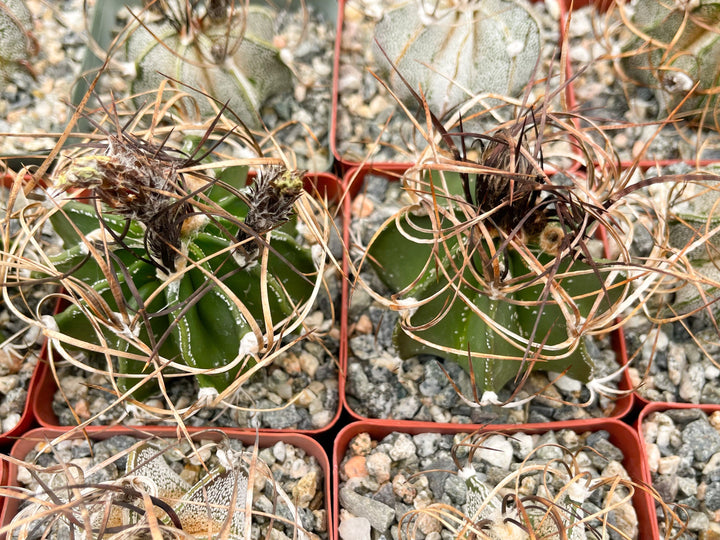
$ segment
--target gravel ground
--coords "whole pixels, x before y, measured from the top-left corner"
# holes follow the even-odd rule
[[[688,516],[688,530],[680,536],[674,536],[679,531],[673,530],[673,538],[679,538],[683,540],[716,538],[720,537],[720,524],[717,519],[720,508],[720,410],[709,415],[698,409],[671,409],[661,412],[652,412],[642,422],[641,431],[646,443],[646,455],[652,476],[652,484],[665,502],[683,506]],[[661,536],[666,534],[662,508],[658,507],[658,520]]]
[[[253,487],[253,525],[251,538],[256,540],[270,536],[279,540],[296,537],[297,531],[283,519],[293,519],[293,512],[285,501],[293,501],[302,525],[311,540],[328,538],[328,510],[325,506],[325,472],[315,458],[302,449],[285,442],[279,442],[274,445],[260,450],[259,457],[262,461],[257,470]],[[126,471],[127,457],[123,452],[137,442],[136,438],[128,436],[115,436],[102,441],[93,441],[91,445],[84,439],[67,440],[53,446],[50,453],[46,443],[38,443],[46,450],[41,453],[32,450],[25,461],[43,468],[49,468],[61,463],[66,467],[73,465],[86,472],[92,469],[93,473],[84,479],[89,483],[110,483],[123,477]],[[150,462],[161,460],[191,485],[201,479],[205,473],[200,461],[186,440],[181,442],[155,438],[154,443],[158,449],[168,448]],[[223,463],[218,457],[220,445],[196,436],[199,454],[208,471]],[[65,473],[57,471],[38,475],[47,485],[52,486],[58,496],[63,497],[61,486],[66,482]],[[44,492],[26,468],[20,468],[18,476],[19,485],[34,492]],[[252,452],[252,447],[244,446],[239,440],[227,439],[223,446],[235,452]],[[67,538],[67,530],[56,527],[52,538]],[[247,474],[247,468],[242,465],[242,458],[236,455],[234,463]],[[267,470],[271,477],[263,476],[262,470]],[[272,520],[268,517],[273,515],[282,518]],[[224,497],[218,502],[225,503],[228,499]],[[277,494],[283,491],[285,498]]]
[[[468,446],[457,446],[467,434],[449,435],[429,432],[416,435],[394,433],[375,441],[365,432],[351,439],[339,466],[340,536],[343,540],[368,540],[391,536],[397,539],[399,522],[404,515],[402,537],[432,540],[453,538],[451,531],[444,527],[436,514],[418,514],[415,520],[405,515],[424,508],[433,503],[446,504],[465,513],[471,512],[472,495],[462,476],[472,467],[480,480],[490,488],[522,467],[521,463],[527,459],[526,467],[546,463],[550,460],[565,460],[569,457],[557,445],[562,445],[575,455],[577,467],[594,478],[619,476],[629,478],[622,465],[623,453],[608,440],[608,433],[603,431],[580,434],[567,430],[531,435],[519,432],[512,435],[494,435],[482,442],[482,447],[470,459]],[[561,473],[548,473],[523,474],[519,490],[520,496],[547,495],[567,486],[570,478]],[[634,539],[638,534],[638,524],[635,511],[631,504],[625,503],[609,514],[609,522]],[[599,511],[608,492],[604,489],[593,489],[581,505],[580,515]],[[500,495],[512,490],[514,479]],[[615,533],[609,532],[608,539],[621,538]],[[600,526],[596,520],[587,528]],[[588,530],[587,538],[597,538]],[[616,494],[626,493],[621,486]]]
[[[334,417],[339,407],[338,378],[335,356],[329,354],[319,344],[306,342],[292,348],[286,355],[282,355],[270,366],[258,372],[232,399],[232,406],[215,408],[205,407],[184,421],[187,426],[255,427],[276,429],[313,430],[326,427]],[[104,376],[91,374],[73,366],[61,364],[58,374],[65,396],[59,391],[54,394],[53,407],[60,425],[70,426],[77,425],[73,411],[82,422],[100,413],[114,402],[112,390]],[[172,417],[161,420],[135,407],[114,406],[96,418],[94,425],[122,424],[127,425],[176,425]],[[187,378],[173,379],[173,383],[168,385],[168,397],[177,409],[193,405],[198,389],[194,379]],[[168,409],[164,398],[159,397],[144,401],[145,405]],[[337,339],[327,338],[323,345],[337,352]]]

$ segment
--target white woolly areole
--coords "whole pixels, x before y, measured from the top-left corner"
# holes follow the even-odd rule
[[[122,320],[122,315],[118,312],[113,312],[113,314],[118,321],[119,321],[121,325],[121,329],[114,334],[130,339],[137,338],[140,332],[140,328],[138,324],[135,328],[132,328],[128,325]]]
[[[105,230],[100,228],[96,228],[85,235],[85,239],[90,242],[103,242],[106,236]]]
[[[200,407],[208,406],[212,405],[217,398],[219,394],[218,390],[213,387],[201,387],[198,392],[197,400]]]
[[[40,317],[41,324],[47,329],[51,331],[56,331],[54,332],[60,331],[56,321],[52,316],[48,315],[44,315]]]
[[[398,300],[395,305],[394,309],[402,313],[403,314],[407,314],[410,318],[414,315],[417,310],[418,299],[411,297],[406,298]]]
[[[238,355],[242,357],[244,356],[253,355],[257,354],[259,350],[259,343],[255,334],[252,331],[247,333],[241,338],[239,350]]]
[[[474,477],[478,474],[477,473],[472,464],[469,464],[464,467],[458,471],[458,477],[464,480]]]
[[[586,486],[584,482],[573,482],[568,485],[566,492],[569,498],[573,501],[581,504],[586,501],[590,494],[590,490]]]
[[[253,259],[248,262],[247,258],[238,250],[234,250],[232,253],[233,260],[237,263],[240,268],[245,269],[250,269],[258,264],[258,257],[254,257]]]
[[[325,254],[323,248],[318,244],[316,244],[311,247],[311,254],[314,265],[316,269],[320,268],[323,263],[325,258]]]
[[[506,49],[507,52],[510,57],[513,58],[520,54],[524,49],[524,43],[519,40],[514,40],[507,44]]]
[[[495,405],[500,405],[503,404],[499,401],[498,396],[495,392],[491,391],[485,391],[482,395],[480,401],[480,406]]]
[[[670,93],[683,93],[689,91],[694,86],[695,82],[689,75],[681,72],[671,72],[663,75],[662,85],[665,90]]]

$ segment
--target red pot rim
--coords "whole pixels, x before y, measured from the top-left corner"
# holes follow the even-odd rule
[[[603,421],[586,425],[580,425],[575,422],[556,422],[542,426],[528,424],[516,425],[512,427],[485,426],[482,431],[496,431],[506,433],[526,432],[530,434],[569,429],[579,433],[604,430],[610,433],[610,442],[622,450],[624,455],[623,465],[633,481],[645,485],[649,476],[646,461],[637,459],[641,446],[637,432],[618,419],[607,419]],[[435,425],[427,426],[418,424],[397,426],[390,422],[378,421],[363,421],[352,423],[341,429],[335,439],[333,450],[333,540],[340,540],[338,532],[340,506],[339,501],[340,465],[350,440],[361,432],[368,432],[373,440],[378,440],[396,431],[413,435],[430,432],[444,434],[469,433],[475,430],[472,425]],[[633,506],[638,516],[639,538],[657,538],[657,524],[654,520],[654,505],[649,494],[644,489],[636,489],[633,498]]]
[[[339,388],[342,405],[356,421],[371,421],[379,420],[399,426],[419,425],[427,429],[434,427],[450,427],[456,424],[428,422],[409,420],[377,419],[365,417],[353,410],[348,402],[345,390],[349,355],[349,315],[350,287],[345,279],[343,285],[343,313],[341,317],[345,324],[343,345],[340,356],[340,369],[341,375]],[[619,389],[628,392],[615,400],[612,413],[607,416],[592,418],[563,421],[580,426],[601,422],[608,418],[622,418],[632,410],[634,401],[633,385],[627,370],[622,371],[618,385]],[[375,165],[367,165],[361,168],[349,169],[344,178],[344,185],[353,187],[355,193],[361,193],[365,175],[372,174],[382,176],[390,180],[397,180],[406,170],[405,164],[393,164],[386,168]],[[627,349],[622,328],[617,328],[611,332],[612,346],[616,353],[618,364],[624,366],[628,364]],[[343,241],[349,246],[350,234],[351,208],[352,200],[346,196],[342,209],[344,217],[343,222]],[[349,269],[348,253],[344,252],[343,269],[345,275],[350,276]],[[511,428],[517,424],[492,424],[498,427]],[[473,429],[480,429],[484,424],[465,424]],[[607,240],[603,231],[600,236],[607,249]],[[546,423],[538,423],[537,425],[546,425]]]
[[[231,428],[205,428],[187,427],[188,433],[195,437],[201,434],[204,439],[218,439],[225,435],[232,439],[238,439],[247,445],[252,445],[257,439],[261,448],[269,447],[280,441],[304,450],[307,454],[315,457],[325,476],[323,484],[325,507],[327,511],[326,526],[331,528],[331,470],[327,454],[317,441],[301,433],[283,433],[249,432]],[[82,431],[71,427],[59,428],[37,428],[28,432],[13,445],[10,455],[14,458],[22,460],[37,443],[43,441],[50,441],[62,435],[73,432],[70,438],[76,439],[88,437],[95,440],[102,440],[117,435],[125,435],[146,438],[156,436],[175,439],[179,436],[178,429],[172,426],[147,426],[142,429],[116,426],[91,426]],[[6,526],[15,515],[19,504],[19,499],[6,497],[5,504],[0,514],[0,527]],[[17,466],[8,461],[3,468],[7,473],[3,486],[17,487]],[[5,460],[0,458],[0,468]]]

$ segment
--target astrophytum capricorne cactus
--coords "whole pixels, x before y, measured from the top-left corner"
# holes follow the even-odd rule
[[[89,341],[110,349],[119,390],[140,399],[157,390],[157,375],[182,372],[195,374],[202,399],[214,398],[278,342],[278,333],[298,329],[317,284],[318,271],[311,249],[299,243],[293,215],[293,205],[302,192],[302,174],[279,166],[262,166],[249,190],[245,188],[247,168],[228,167],[193,195],[186,191],[189,178],[168,152],[149,143],[134,147],[126,140],[111,136],[105,154],[78,157],[59,175],[58,187],[90,190],[91,197],[102,200],[103,207],[71,200],[50,218],[66,249],[52,258],[56,270],[68,276],[64,286],[78,294],[73,304],[55,317],[59,332],[67,339]]]

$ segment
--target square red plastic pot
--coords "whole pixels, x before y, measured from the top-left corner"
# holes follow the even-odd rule
[[[405,164],[392,164],[387,167],[366,166],[359,169],[352,169],[345,175],[345,185],[351,187],[359,195],[352,200],[346,198],[343,205],[344,218],[343,223],[343,233],[346,245],[350,245],[350,224],[355,212],[363,211],[362,206],[363,187],[366,176],[372,175],[385,178],[390,181],[396,181],[401,178],[406,169]],[[605,418],[622,418],[633,409],[633,385],[627,370],[623,370],[619,376],[618,389],[621,393],[615,400],[611,411],[599,417],[565,421],[582,426],[588,426],[596,422],[603,422]],[[350,357],[349,342],[353,321],[349,320],[349,313],[345,312],[342,319],[348,321],[345,333],[347,339],[343,345],[340,358],[342,374],[340,384],[341,399],[345,408],[356,421],[373,421],[377,419],[367,417],[355,411],[347,398],[347,376]],[[610,338],[618,365],[623,366],[627,365],[628,359],[623,332],[621,328],[612,331]],[[384,421],[396,426],[422,425],[424,429],[430,429],[434,426],[450,427],[455,424],[448,423],[385,419]],[[348,289],[346,298],[343,302],[343,308],[348,311],[352,292]],[[493,426],[512,427],[517,424],[495,424]],[[347,272],[350,264],[346,260],[343,264]],[[480,428],[484,424],[473,424],[472,429]],[[601,233],[600,239],[607,242]]]
[[[319,443],[305,435],[294,433],[275,434],[269,433],[249,433],[234,429],[207,429],[190,427],[188,431],[195,441],[200,439],[218,441],[225,437],[238,440],[248,447],[257,443],[260,449],[271,447],[279,441],[303,450],[306,454],[315,458],[323,473],[324,477],[317,487],[324,490],[323,502],[326,513],[326,528],[330,532],[331,474],[328,456]],[[82,439],[87,437],[94,442],[116,436],[128,436],[140,439],[151,438],[162,438],[178,440],[180,435],[176,427],[164,426],[149,426],[142,429],[119,427],[92,426],[84,430],[68,428],[39,428],[29,431],[22,439],[17,441],[13,447],[10,456],[22,461],[38,443],[48,443],[61,436],[66,436],[71,439]],[[0,515],[0,527],[6,527],[16,514],[23,494],[17,492],[19,498],[9,496],[5,498],[5,504]],[[4,462],[4,468],[8,473],[4,485],[11,489],[18,486],[17,478],[18,468],[13,462]],[[2,531],[0,538],[5,538]]]
[[[657,402],[650,402],[643,407],[638,416],[636,423],[637,431],[639,435],[641,451],[641,456],[646,465],[646,483],[651,486],[653,485],[653,473],[657,472],[651,464],[651,459],[649,455],[649,445],[645,438],[645,432],[643,425],[651,414],[655,412],[682,411],[701,411],[707,416],[720,412],[720,404],[716,405]],[[656,504],[651,504],[651,514],[650,518],[654,533],[656,538],[668,538],[672,536],[671,531],[667,531],[663,520],[658,519]],[[708,516],[709,521],[717,521],[717,513]],[[699,511],[699,508],[691,507],[687,509],[693,511]],[[713,533],[709,532],[708,538],[712,538]],[[668,503],[673,503],[676,501],[664,501]],[[690,534],[698,534],[691,531]],[[718,534],[716,529],[714,534]],[[671,462],[670,466],[674,466]]]
[[[364,421],[350,424],[341,430],[336,438],[333,453],[333,528],[334,540],[340,540],[338,529],[341,509],[339,497],[340,467],[349,445],[353,438],[362,433],[368,433],[373,444],[394,432],[404,433],[412,436],[424,433],[452,434],[473,432],[473,427],[464,425],[444,426],[425,426],[411,425],[393,426],[387,422],[371,421]],[[484,430],[509,434],[521,432],[529,434],[539,434],[549,431],[568,429],[574,431],[578,434],[603,430],[609,433],[609,442],[622,451],[624,455],[623,465],[633,482],[640,486],[644,485],[647,474],[645,461],[637,457],[641,455],[639,436],[633,429],[619,420],[609,419],[585,427],[565,422],[552,423],[552,428],[526,425],[499,429],[495,426],[489,426]],[[637,486],[634,491],[632,503],[637,515],[639,533],[638,539],[649,540],[659,538],[652,526],[653,513],[651,496],[643,489]]]
[[[33,383],[29,399],[29,407],[33,416],[41,426],[49,428],[61,427],[57,416],[53,409],[53,397],[58,389],[55,377],[47,362],[47,358],[43,356],[37,367],[33,376]],[[329,173],[307,173],[304,178],[306,191],[322,200],[327,200],[330,205],[342,205],[349,195],[356,193],[357,188],[346,189],[342,180]],[[341,411],[340,398],[338,404],[329,422],[321,428],[300,430],[296,429],[283,429],[259,428],[263,433],[284,433],[290,431],[312,435],[322,433],[330,429],[339,418]],[[340,331],[338,356],[342,355],[341,351],[346,341],[345,334],[345,324],[342,318],[336,317],[335,323]],[[249,428],[233,426],[233,429],[256,431],[253,428]],[[346,289],[347,283],[340,277],[340,287]],[[251,170],[248,182],[255,176]],[[206,426],[211,429],[216,426]],[[139,426],[142,430],[146,426]]]

